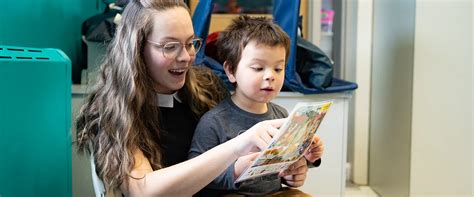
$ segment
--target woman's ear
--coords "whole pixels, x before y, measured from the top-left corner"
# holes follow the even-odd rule
[[[225,61],[223,64],[224,69],[226,74],[228,78],[231,83],[236,83],[236,79],[232,70],[230,66],[229,62]]]

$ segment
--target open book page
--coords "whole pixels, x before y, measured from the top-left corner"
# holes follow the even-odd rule
[[[290,114],[287,121],[283,124],[278,133],[273,137],[272,141],[268,147],[260,153],[260,154],[254,161],[239,177],[235,182],[240,182],[252,178],[272,173],[277,173],[285,169],[290,165],[300,159],[313,140],[312,139],[324,117],[331,105],[333,101],[326,101],[324,102],[298,103],[294,108]]]

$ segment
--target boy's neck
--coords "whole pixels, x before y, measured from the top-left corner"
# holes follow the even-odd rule
[[[230,97],[236,106],[245,111],[256,114],[263,114],[267,112],[268,110],[268,108],[267,103],[252,102],[247,100],[241,99],[239,99],[235,94]]]

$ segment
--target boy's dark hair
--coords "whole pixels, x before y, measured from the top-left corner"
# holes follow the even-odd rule
[[[244,15],[242,15],[232,21],[232,23],[220,34],[216,44],[218,51],[218,61],[222,63],[226,61],[231,71],[235,73],[238,64],[241,58],[242,52],[249,42],[253,41],[258,44],[262,44],[270,46],[284,46],[286,54],[285,60],[287,62],[290,48],[290,40],[288,35],[276,24],[269,19],[264,17],[251,17]]]

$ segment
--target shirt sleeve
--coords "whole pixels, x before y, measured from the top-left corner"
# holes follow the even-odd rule
[[[199,122],[195,130],[195,131],[188,154],[188,159],[190,159],[200,155],[201,154],[216,146],[220,144],[219,140],[218,135],[214,126],[216,124],[212,124],[212,119],[208,118],[208,116],[203,116]]]
[[[319,159],[318,159],[314,162],[312,163],[307,160],[307,164],[309,168],[319,167],[320,166],[322,161],[320,157]]]
[[[202,117],[197,126],[195,132],[188,155],[188,159],[194,158],[220,144],[225,142],[221,139],[225,129],[221,127],[217,120],[213,118],[208,113]],[[226,170],[205,187],[205,188],[224,190],[232,190],[236,189],[234,182],[235,181],[234,174],[234,163],[229,166]]]

